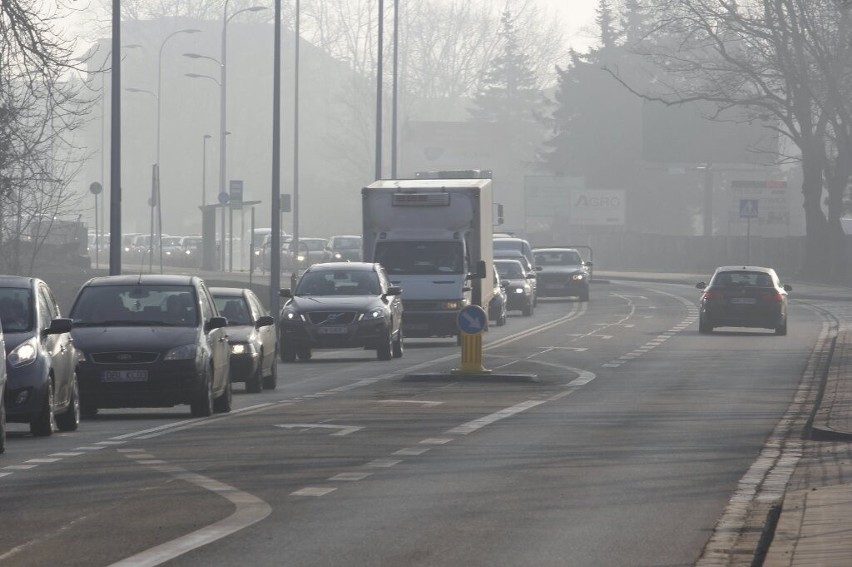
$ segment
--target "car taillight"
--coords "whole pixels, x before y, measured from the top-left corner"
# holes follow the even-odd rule
[[[705,291],[702,296],[702,300],[705,301],[709,301],[715,299],[716,297],[713,292],[709,291]]]
[[[783,300],[783,296],[777,291],[775,292],[771,292],[762,294],[761,299],[768,301],[773,301],[780,302]]]

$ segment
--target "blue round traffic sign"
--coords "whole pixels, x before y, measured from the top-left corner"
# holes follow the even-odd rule
[[[230,195],[226,192],[223,191],[218,194],[218,201],[223,205],[227,204],[230,200]]]
[[[460,331],[467,334],[478,334],[483,332],[487,324],[487,314],[479,305],[469,305],[460,310],[457,317],[457,323]]]

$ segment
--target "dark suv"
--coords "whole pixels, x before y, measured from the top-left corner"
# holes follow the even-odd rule
[[[30,431],[37,436],[49,436],[57,429],[64,431],[76,430],[79,424],[80,408],[78,384],[75,372],[75,351],[71,339],[71,319],[62,318],[57,303],[49,287],[40,279],[21,276],[0,276],[0,320],[5,338],[7,380],[4,402],[7,422],[29,423]]]
[[[227,320],[220,315],[206,285],[197,276],[159,275],[96,277],[85,283],[78,293],[70,314],[74,324],[72,335],[76,344],[82,408],[84,415],[93,415],[101,408],[142,407],[169,407],[179,404],[189,404],[194,417],[210,416],[213,412],[228,412],[231,408],[231,384],[229,378],[229,346],[225,329]]]

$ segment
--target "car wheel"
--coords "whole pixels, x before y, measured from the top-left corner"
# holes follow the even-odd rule
[[[787,321],[786,316],[782,323],[778,325],[775,329],[775,334],[779,336],[786,336],[787,334]]]
[[[398,332],[397,339],[393,342],[392,354],[393,358],[402,358],[404,351],[404,338],[403,333],[401,327]]]
[[[311,348],[301,348],[297,350],[297,354],[299,359],[305,361],[311,360],[312,356]]]
[[[249,393],[260,393],[263,388],[263,352],[260,353],[258,365],[254,374],[246,380],[246,391]]]
[[[93,418],[97,415],[98,411],[98,407],[91,402],[86,401],[85,397],[82,397],[80,403],[81,417],[85,419]]]
[[[280,354],[280,358],[282,362],[286,363],[290,363],[295,362],[296,358],[296,351],[294,346],[282,343]]]
[[[232,385],[230,377],[226,377],[226,382],[225,389],[219,397],[214,400],[214,407],[213,409],[215,413],[229,413],[232,408]]]
[[[200,385],[190,405],[191,415],[194,417],[209,417],[213,412],[212,373],[212,370],[206,372]]]
[[[0,454],[5,453],[6,433],[6,416],[4,404],[1,400],[0,403]]]
[[[713,326],[706,322],[701,316],[699,319],[699,334],[708,334],[713,332]]]
[[[47,383],[47,387],[39,414],[30,422],[30,430],[33,435],[38,436],[50,436],[56,430],[56,423],[53,411],[55,403],[53,379],[49,377]]]
[[[79,390],[76,375],[72,375],[72,382],[71,396],[68,407],[63,413],[56,417],[56,423],[60,431],[77,431],[80,420],[80,409]]]
[[[586,289],[580,294],[579,299],[582,302],[588,302],[590,297],[588,288]]]
[[[534,301],[530,301],[522,310],[522,315],[525,316],[532,316],[534,311],[534,305],[535,305]]]
[[[504,326],[506,323],[507,319],[507,315],[504,311],[498,318],[496,322],[496,326]]]
[[[389,329],[382,338],[377,349],[377,359],[385,361],[392,359],[393,347],[393,343],[391,333]]]
[[[277,385],[277,373],[278,375],[277,366],[277,362],[273,356],[273,362],[271,371],[271,375],[263,378],[263,390],[272,390],[276,389]]]

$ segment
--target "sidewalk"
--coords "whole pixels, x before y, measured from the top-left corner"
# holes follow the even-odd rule
[[[767,524],[764,528],[772,538],[762,562],[757,555],[751,565],[769,567],[852,567],[852,329],[842,318],[829,362],[823,393],[818,403],[808,437],[802,441],[802,454],[784,493],[780,514],[774,527]],[[707,281],[710,275],[595,271],[595,280],[634,280],[693,285],[700,281]],[[805,300],[852,301],[852,288],[808,283],[794,284],[791,298]]]

